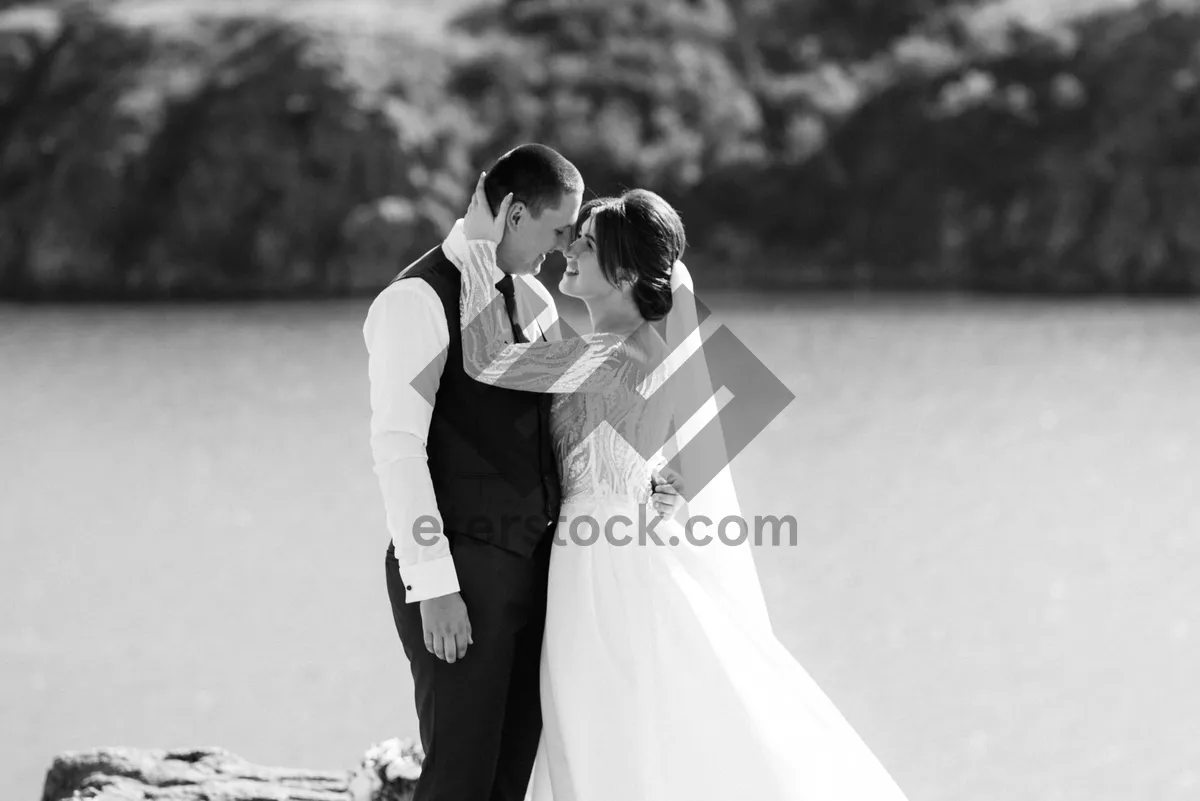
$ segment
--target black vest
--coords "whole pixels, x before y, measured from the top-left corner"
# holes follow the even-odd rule
[[[405,269],[395,280],[422,279],[429,284],[442,302],[449,334],[448,353],[436,394],[427,442],[428,466],[447,537],[465,536],[487,542],[528,557],[553,531],[561,506],[561,495],[549,425],[551,395],[493,387],[470,378],[463,368],[459,298],[461,277],[458,269],[438,246]]]

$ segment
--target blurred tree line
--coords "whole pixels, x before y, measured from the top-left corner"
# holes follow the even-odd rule
[[[1041,28],[1015,20],[1002,2],[948,0],[506,0],[468,11],[437,41],[407,33],[401,12],[391,26],[325,25],[267,16],[193,17],[173,25],[133,24],[114,3],[0,1],[0,297],[334,296],[375,289],[439,238],[464,206],[476,170],[520,141],[540,141],[557,147],[580,166],[594,194],[646,185],[681,208],[705,284],[903,287],[1046,292],[1194,292],[1200,289],[1200,13],[1192,4],[1145,2]]]

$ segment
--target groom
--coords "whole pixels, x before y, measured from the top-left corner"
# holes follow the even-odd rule
[[[526,792],[540,736],[539,663],[545,615],[550,548],[560,505],[560,487],[549,428],[549,395],[508,390],[473,381],[464,371],[461,351],[458,266],[466,247],[459,222],[447,240],[404,269],[372,303],[363,330],[369,354],[372,450],[391,539],[385,558],[387,585],[395,624],[412,673],[424,762],[413,801],[520,801]],[[582,202],[583,180],[577,168],[556,151],[542,145],[523,145],[506,154],[491,168],[484,186],[493,209],[512,191],[504,238],[497,250],[496,286],[505,300],[518,342],[556,336],[557,315],[550,293],[533,277],[547,254],[569,246]]]

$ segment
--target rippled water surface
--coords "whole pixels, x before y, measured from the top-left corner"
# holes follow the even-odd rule
[[[778,634],[838,704],[914,801],[1164,801],[1200,797],[1200,389],[1200,307],[1162,304],[805,299],[725,296],[710,305],[798,398],[736,462],[747,514],[793,514],[800,522],[798,545],[760,548],[757,557]],[[384,517],[369,458],[362,300],[344,303],[133,308],[0,308],[0,606],[0,788],[7,799],[35,799],[54,753],[99,745],[223,746],[253,761],[309,767],[351,767],[371,741],[416,733],[409,674],[392,625],[383,579]],[[713,732],[714,765],[720,762],[720,733]]]

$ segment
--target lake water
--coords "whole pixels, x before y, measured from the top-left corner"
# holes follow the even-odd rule
[[[724,296],[712,305],[730,327],[797,395],[796,401],[734,464],[747,514],[792,514],[801,521],[799,545],[760,548],[757,560],[779,637],[810,671],[915,801],[1167,801],[1200,798],[1200,313],[1197,305]],[[409,675],[392,623],[382,575],[386,533],[368,450],[365,354],[359,332],[367,301],[337,303],[136,308],[0,308],[0,721],[0,794],[33,800],[56,752],[102,745],[223,746],[255,762],[319,768],[351,768],[372,741],[416,734]],[[713,732],[714,770],[719,766],[721,732]]]

